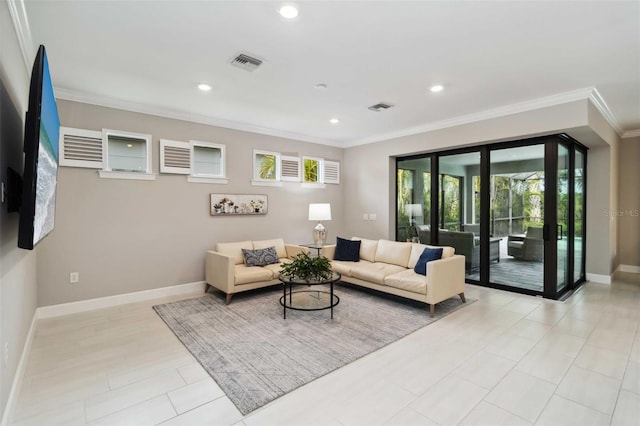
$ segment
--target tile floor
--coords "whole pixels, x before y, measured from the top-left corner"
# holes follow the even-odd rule
[[[39,321],[11,425],[77,425],[88,424],[115,425],[242,425],[285,424],[486,425],[640,425],[640,281],[633,275],[624,274],[611,285],[588,283],[566,303],[556,302],[468,285],[466,295],[479,301],[388,346],[315,381],[244,417],[150,308],[168,300],[164,299]]]

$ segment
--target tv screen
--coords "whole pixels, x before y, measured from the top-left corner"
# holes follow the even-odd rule
[[[59,118],[49,68],[45,47],[41,45],[38,50],[32,71],[30,86],[28,110],[26,115],[25,124],[24,149],[25,157],[19,225],[18,247],[31,250],[35,245],[53,230],[54,226],[57,172],[58,162]]]

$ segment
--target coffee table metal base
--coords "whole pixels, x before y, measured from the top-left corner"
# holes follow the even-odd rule
[[[286,319],[286,310],[289,309],[303,311],[316,311],[331,309],[331,319],[333,319],[333,309],[340,301],[339,297],[333,293],[333,287],[331,284],[331,291],[317,290],[300,290],[293,293],[290,288],[288,293],[285,285],[284,295],[280,299],[280,303],[283,307],[283,318]]]

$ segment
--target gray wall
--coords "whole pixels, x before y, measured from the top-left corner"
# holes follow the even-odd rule
[[[159,173],[159,139],[207,141],[226,144],[228,185],[188,183],[184,175],[158,174],[156,181],[143,181],[100,179],[96,170],[66,167],[59,167],[56,220],[55,230],[39,246],[38,265],[39,282],[38,305],[43,306],[158,288],[204,280],[204,255],[219,242],[265,239],[280,237],[291,243],[308,243],[312,241],[312,230],[315,224],[307,220],[308,204],[314,202],[331,202],[333,220],[325,223],[331,242],[343,228],[342,185],[326,185],[326,189],[302,188],[300,184],[285,182],[282,187],[252,186],[252,150],[259,149],[306,155],[342,161],[343,149],[199,124],[86,104],[59,100],[58,105],[62,126],[94,130],[105,128],[153,134],[152,168],[154,173]],[[268,194],[269,213],[264,216],[212,217],[209,211],[209,193]],[[79,272],[80,283],[69,284],[69,272]]]
[[[635,215],[640,209],[640,190],[638,186],[640,182],[640,137],[635,138],[623,139],[620,144],[619,155],[619,192],[618,207],[621,212],[631,212],[618,217],[618,248],[620,265],[633,266],[640,269],[640,217]]]
[[[7,214],[7,207],[4,203],[0,208],[0,355],[0,415],[4,414],[8,398],[36,307],[37,291],[36,266],[37,250],[28,251],[17,248],[18,217],[16,213]],[[6,2],[0,2],[0,174],[4,183],[6,179],[7,165],[22,173],[23,163],[22,147],[23,139],[23,123],[28,101],[28,73],[21,55]],[[3,362],[5,345],[8,349],[8,361],[6,367]]]

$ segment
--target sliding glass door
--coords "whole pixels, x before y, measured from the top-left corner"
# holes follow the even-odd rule
[[[556,266],[556,292],[559,293],[566,289],[569,282],[568,265],[569,261],[568,226],[570,221],[569,214],[570,205],[569,200],[569,180],[570,176],[569,161],[569,149],[563,144],[557,144],[557,151],[556,209],[557,215],[555,226],[556,228],[556,257],[557,261]]]
[[[584,280],[585,236],[586,149],[564,134],[534,139],[503,143],[446,152],[440,152],[398,159],[397,169],[396,240],[453,246],[457,254],[465,256],[465,274],[467,282],[551,298],[558,298]]]
[[[526,146],[495,149],[490,151],[490,266],[490,282],[495,284],[529,290],[541,294],[544,286],[544,241],[543,237],[545,190],[545,150],[544,143]]]
[[[423,234],[423,239],[428,238],[430,225],[431,209],[431,160],[427,157],[411,158],[397,162],[396,172],[397,186],[396,209],[396,241],[418,241]]]
[[[585,280],[585,274],[584,270],[585,266],[585,235],[584,231],[585,221],[584,213],[586,209],[585,202],[585,193],[584,188],[586,180],[585,159],[585,155],[584,151],[580,149],[575,149],[573,186],[574,190],[573,201],[574,199],[574,215],[573,224],[574,228],[573,241],[573,248],[574,252],[573,261],[573,281],[574,285],[579,283]]]
[[[438,191],[439,195],[438,204],[438,211],[437,244],[454,247],[456,253],[465,256],[465,274],[467,279],[480,281],[481,256],[480,233],[480,226],[473,209],[480,207],[475,203],[475,185],[479,185],[480,173],[480,153],[476,151],[449,155],[438,156]]]

